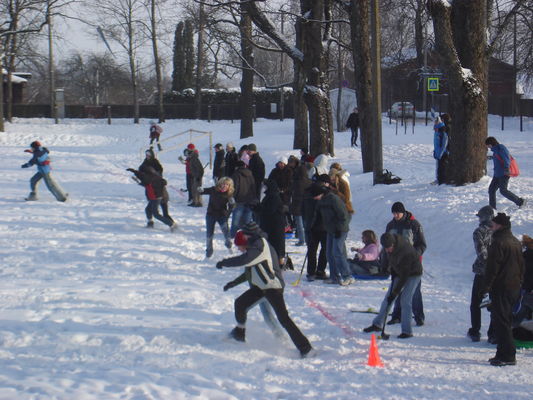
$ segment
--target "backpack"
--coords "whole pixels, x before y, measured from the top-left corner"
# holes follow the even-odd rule
[[[520,173],[518,165],[515,159],[510,155],[509,175],[511,177],[515,177],[519,176]],[[495,156],[502,164],[503,166],[503,160],[499,155],[495,154]]]
[[[396,184],[401,182],[402,178],[392,174],[393,173],[386,169],[384,169],[378,179],[376,183],[381,184]]]

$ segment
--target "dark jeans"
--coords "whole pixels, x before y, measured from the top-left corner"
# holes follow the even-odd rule
[[[225,239],[226,246],[229,244],[231,247],[231,241],[228,224],[228,217],[220,217],[218,218],[214,216],[207,214],[206,217],[206,250],[213,250],[213,238],[214,234],[215,224],[218,223],[223,234]]]
[[[439,185],[445,183],[446,170],[448,163],[448,156],[447,154],[443,154],[440,160],[437,160],[437,181]]]
[[[313,231],[309,233],[307,243],[307,263],[307,275],[314,275],[317,273],[325,273],[326,268],[327,264],[326,251],[327,239],[327,235],[326,231]],[[317,251],[319,245],[321,246],[318,258],[318,265],[317,262]]]
[[[351,127],[351,144],[352,146],[356,145],[356,143],[358,136],[358,127]]]
[[[417,286],[414,292],[412,299],[412,309],[415,320],[424,322],[425,318],[423,307],[423,303],[421,291],[421,280]],[[395,302],[393,312],[391,318],[401,320],[401,305],[398,297]]]
[[[501,195],[513,202],[518,206],[522,205],[523,200],[507,189],[510,177],[508,176],[504,176],[500,177],[493,177],[488,189],[489,197],[489,204],[496,210],[496,193],[499,188]]]
[[[193,178],[191,174],[186,174],[186,187],[188,194],[188,201],[192,201],[193,199],[192,184]]]
[[[260,300],[265,297],[272,307],[279,322],[287,332],[295,345],[300,351],[307,351],[311,346],[308,340],[294,323],[288,313],[284,300],[283,293],[283,289],[272,289],[262,290],[256,286],[253,286],[235,300],[235,317],[238,324],[244,326],[247,319],[247,311]]]
[[[515,361],[516,349],[512,333],[512,308],[519,296],[519,292],[513,292],[502,290],[492,290],[491,297],[492,302],[491,307],[491,316],[497,343],[496,358],[503,361]]]
[[[482,301],[483,297],[481,292],[484,287],[484,275],[476,274],[474,278],[472,289],[470,307],[471,324],[471,328],[472,332],[479,333],[481,328],[481,312],[480,305]],[[491,338],[494,334],[494,329],[491,321],[487,334]]]
[[[172,226],[174,222],[171,217],[166,216],[162,216],[159,212],[159,208],[161,204],[161,199],[157,199],[153,200],[149,200],[147,205],[145,209],[146,216],[149,221],[152,220],[152,217],[155,218],[160,221],[169,226]]]

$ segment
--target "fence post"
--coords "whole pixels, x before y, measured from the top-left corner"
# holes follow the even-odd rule
[[[502,99],[501,106],[501,129],[503,132],[504,128],[504,110],[505,104],[504,99]]]
[[[518,102],[519,113],[520,117],[520,132],[524,131],[523,130],[523,116],[521,103],[522,103],[520,99]]]
[[[257,121],[256,112],[256,104],[253,104],[253,121],[255,122]]]
[[[107,107],[107,119],[108,125],[111,125],[111,107],[109,104]]]
[[[213,150],[212,139],[212,132],[209,132],[209,164],[211,169],[213,168],[212,161],[212,154]]]
[[[211,108],[212,110],[211,104],[208,104],[208,119],[207,117],[209,124],[211,121]]]

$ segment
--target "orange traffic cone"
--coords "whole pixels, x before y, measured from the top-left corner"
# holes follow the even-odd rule
[[[378,350],[375,334],[372,334],[371,337],[371,344],[370,344],[368,360],[367,364],[368,366],[377,367],[383,367],[383,363],[381,362]]]

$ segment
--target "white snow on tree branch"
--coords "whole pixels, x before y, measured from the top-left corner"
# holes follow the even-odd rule
[[[479,96],[483,93],[478,81],[470,69],[465,68],[461,68],[461,73],[463,81],[465,87],[472,95],[473,96]]]

